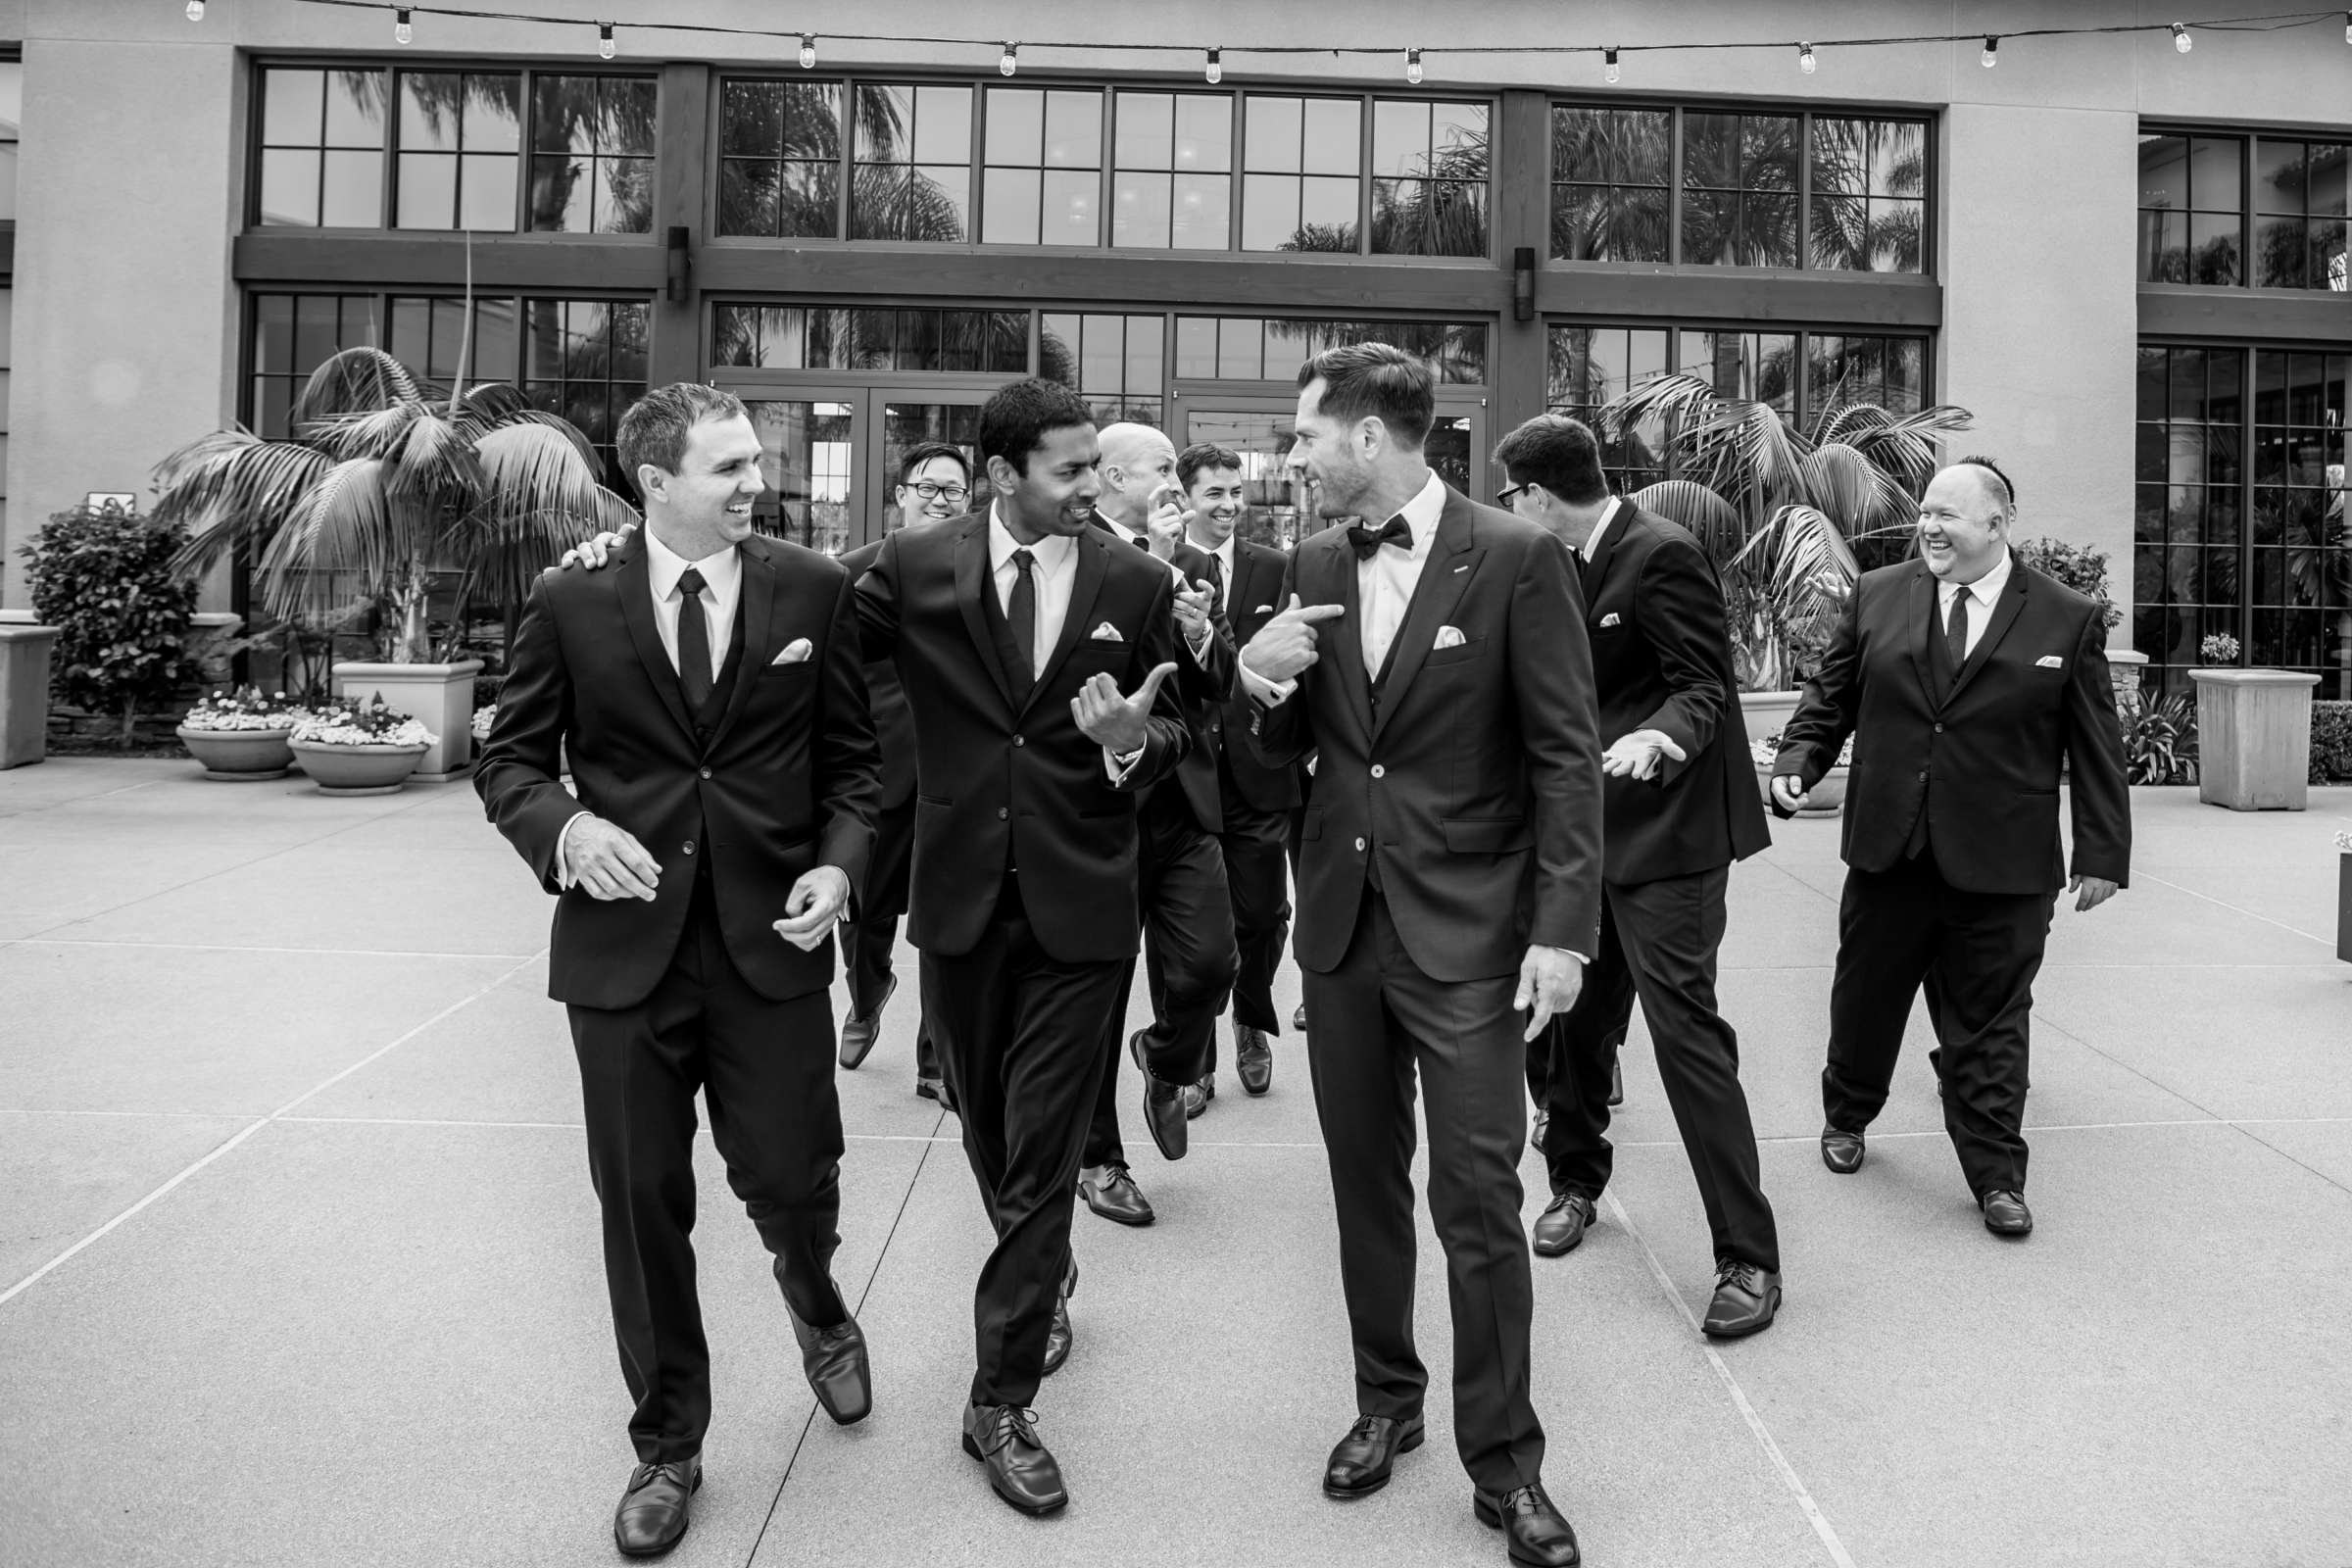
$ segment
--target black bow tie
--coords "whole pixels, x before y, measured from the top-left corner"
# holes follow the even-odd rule
[[[1373,529],[1359,523],[1350,525],[1348,531],[1350,544],[1359,562],[1368,560],[1385,544],[1395,544],[1410,552],[1413,542],[1411,530],[1403,517],[1399,514],[1391,517],[1381,528]]]

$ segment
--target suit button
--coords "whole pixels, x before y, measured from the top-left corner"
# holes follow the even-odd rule
[[[682,850],[683,855],[691,856],[696,853],[696,845],[694,841],[688,840],[683,843]]]
[[[1012,741],[1013,746],[1017,749],[1025,746],[1025,737],[1016,734]]]
[[[1359,853],[1363,852],[1366,848],[1366,840],[1361,837],[1357,837],[1354,841],[1354,850]]]
[[[1933,725],[1934,733],[1940,734],[1944,732],[1944,725],[1939,722]]]
[[[1370,776],[1377,780],[1385,777],[1385,766],[1381,764],[1374,764],[1370,769]]]
[[[711,768],[704,767],[699,770],[700,777],[705,780],[709,780],[713,776]]]
[[[1927,770],[1923,769],[1917,773],[1917,780],[1923,782],[1927,781],[1929,775]]]
[[[1001,807],[997,810],[997,816],[999,820],[1006,820],[1008,817],[1008,808]]]

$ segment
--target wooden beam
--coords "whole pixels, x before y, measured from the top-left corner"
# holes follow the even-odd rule
[[[232,243],[232,267],[238,282],[360,289],[378,287],[462,288],[466,274],[465,236],[453,233],[261,229],[237,236]],[[545,289],[596,295],[659,293],[663,283],[663,255],[658,235],[505,235],[486,237],[476,234],[472,248],[476,289]]]
[[[2352,311],[2344,295],[2326,291],[2295,292],[2175,285],[2141,284],[2138,290],[2138,328],[2141,335],[2152,337],[2181,336],[2282,341],[2340,347],[2352,345]]]
[[[1533,320],[1517,321],[1509,289],[1498,317],[1499,329],[1488,371],[1493,400],[1487,437],[1490,447],[1500,435],[1543,410],[1547,372],[1547,332],[1541,315],[1542,271],[1548,254],[1549,217],[1548,162],[1550,111],[1547,94],[1537,90],[1502,93],[1490,145],[1497,162],[1495,176],[1494,253],[1507,284],[1515,283],[1514,255],[1519,247],[1531,248],[1537,265],[1538,313]]]
[[[1744,324],[1753,322],[1934,329],[1942,324],[1942,287],[1933,279],[1907,274],[1771,271],[1701,266],[1555,266],[1538,275],[1538,309],[1546,314],[1578,317],[1647,318]]]
[[[705,231],[707,171],[711,168],[711,72],[700,64],[665,65],[661,81],[655,168],[656,183],[653,237],[660,246],[673,225],[686,227],[688,237],[685,297],[673,301],[657,285],[650,320],[649,374],[653,386],[702,378],[707,349],[702,341],[701,275],[696,259]],[[666,282],[666,254],[662,258]]]

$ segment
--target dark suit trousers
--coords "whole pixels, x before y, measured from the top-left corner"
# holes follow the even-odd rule
[[[1548,1050],[1546,1107],[1550,1113],[1544,1152],[1553,1191],[1598,1200],[1612,1172],[1607,1097],[1617,1056],[1637,996],[1648,1025],[1665,1093],[1696,1180],[1717,1259],[1737,1258],[1776,1272],[1780,1268],[1775,1218],[1760,1187],[1760,1166],[1748,1104],[1738,1076],[1738,1037],[1716,1008],[1717,953],[1725,930],[1729,867],[1641,883],[1604,885],[1599,948],[1575,1006],[1552,1023],[1533,1048]]]
[[[2028,1090],[2031,987],[2042,960],[2056,894],[1997,895],[1956,890],[1944,880],[1930,850],[1880,874],[1849,869],[1843,892],[1823,1093],[1827,1125],[1855,1132],[1866,1128],[1886,1102],[1914,995],[1923,991],[1938,1046],[1931,1054],[1942,1096],[1946,1128],[1972,1192],[2024,1191],[2029,1157],[2022,1125]]]
[[[956,1100],[965,1150],[999,1239],[979,1277],[975,1298],[976,1368],[970,1392],[974,1403],[1031,1404],[1040,1385],[1053,1311],[1067,1263],[1076,1178],[1087,1119],[1103,1066],[1101,1044],[1122,966],[1118,960],[1064,962],[1046,954],[1033,935],[1013,875],[1008,875],[993,918],[972,951],[949,958],[925,953],[921,961],[923,1004],[950,1089]]]
[[[567,1008],[582,1081],[590,1172],[602,1210],[606,1274],[622,1370],[635,1406],[629,1429],[640,1462],[665,1464],[699,1452],[710,1416],[709,1354],[700,1311],[691,1236],[697,1210],[691,1159],[697,1087],[706,1094],[714,1145],[765,1247],[788,1303],[808,1323],[829,1327],[848,1314],[829,1273],[836,1247],[843,1136],[833,1077],[833,1035],[826,992],[771,1003],[745,984],[725,951],[706,880],[699,884],[680,944],[665,974],[645,1002],[623,1009]]]
[[[888,997],[894,972],[893,952],[900,920],[908,904],[915,803],[911,796],[903,805],[885,809],[877,816],[875,841],[858,921],[846,921],[839,927],[852,1011],[861,1017],[870,1015]],[[938,1078],[939,1069],[927,1020],[917,1019],[916,1067],[918,1077]]]
[[[1437,982],[1418,969],[1405,952],[1380,895],[1367,892],[1347,951],[1331,973],[1304,973],[1310,1072],[1332,1179],[1345,1292],[1354,1348],[1359,1414],[1406,1418],[1421,1410],[1428,1377],[1412,1342],[1416,1243],[1412,1180],[1416,1069],[1427,1100],[1429,1211],[1446,1255],[1454,1348],[1454,1426],[1459,1455],[1475,1485],[1499,1494],[1540,1480],[1544,1442],[1530,1394],[1532,1284],[1517,1167],[1525,1129],[1519,1015],[1511,1007],[1516,974],[1457,983]]]
[[[1203,831],[1173,781],[1155,788],[1139,814],[1139,889],[1147,979],[1153,1006],[1153,1022],[1145,1032],[1145,1058],[1152,1076],[1164,1082],[1192,1083],[1206,1073],[1213,1049],[1214,1024],[1233,986],[1236,969],[1234,919],[1218,838]],[[1116,1004],[1106,1022],[1103,1044],[1104,1064],[1084,1152],[1086,1166],[1126,1162],[1116,1104],[1120,1061],[1125,1053],[1125,1022],[1135,967],[1132,957],[1123,964]]]
[[[1223,802],[1224,829],[1218,839],[1226,872],[1238,962],[1232,993],[1232,1014],[1235,1025],[1279,1035],[1281,1031],[1271,988],[1289,936],[1291,913],[1286,847],[1291,830],[1290,811],[1260,811],[1230,790]],[[1217,1049],[1212,1030],[1204,1065],[1207,1070],[1216,1066]]]

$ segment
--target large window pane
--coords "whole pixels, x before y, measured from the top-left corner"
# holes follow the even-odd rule
[[[1686,112],[1683,180],[1686,192],[1682,259],[1685,263],[1788,268],[1799,266],[1793,192],[1797,186],[1797,121],[1794,117]]]
[[[859,84],[857,91],[857,168],[851,195],[852,238],[951,242],[967,237],[972,91],[969,87]]]
[[[1809,249],[1810,265],[1816,269],[1911,272],[1923,270],[1926,173],[1924,122],[1817,115],[1812,122],[1811,152],[1812,206]]]
[[[649,232],[652,220],[652,155],[658,88],[653,79],[547,74],[534,77],[532,92],[531,159],[527,223],[532,230],[583,232]]]
[[[1663,110],[1622,110],[1560,105],[1553,108],[1551,126],[1551,257],[1577,261],[1666,261],[1670,255],[1668,187],[1673,113]]]
[[[1481,256],[1488,251],[1489,110],[1485,104],[1381,100],[1375,103],[1374,123],[1372,252],[1388,254]]]
[[[1122,91],[1115,98],[1112,245],[1119,247],[1224,250],[1230,247],[1232,95]]]
[[[1360,101],[1246,94],[1242,249],[1255,251],[1358,251],[1362,111]]]
[[[1094,412],[1098,422],[1129,420],[1156,425],[1162,423],[1163,318],[1157,315],[1119,315],[1048,312],[1040,318],[1039,374],[1076,389]]]
[[[634,493],[619,465],[612,445],[622,412],[646,390],[651,307],[645,303],[535,299],[524,302],[522,357],[525,393],[535,405],[570,419],[601,455],[607,483],[626,494]]]
[[[1100,194],[1102,94],[1098,91],[990,87],[984,101],[987,116],[981,239],[993,243],[1093,246],[1101,242]]]
[[[376,70],[325,71],[269,68],[260,73],[262,149],[255,220],[262,225],[378,227],[383,223],[382,202],[385,73]]]
[[[522,77],[506,74],[402,72],[401,76],[395,227],[513,230],[515,226]]]
[[[244,418],[254,433],[272,440],[293,434],[288,415],[295,397],[314,369],[341,349],[379,344],[377,301],[371,294],[268,294],[251,296],[251,361],[254,370]]]
[[[832,82],[727,79],[721,89],[718,234],[765,237],[838,237],[842,229],[839,203],[841,86]]]

